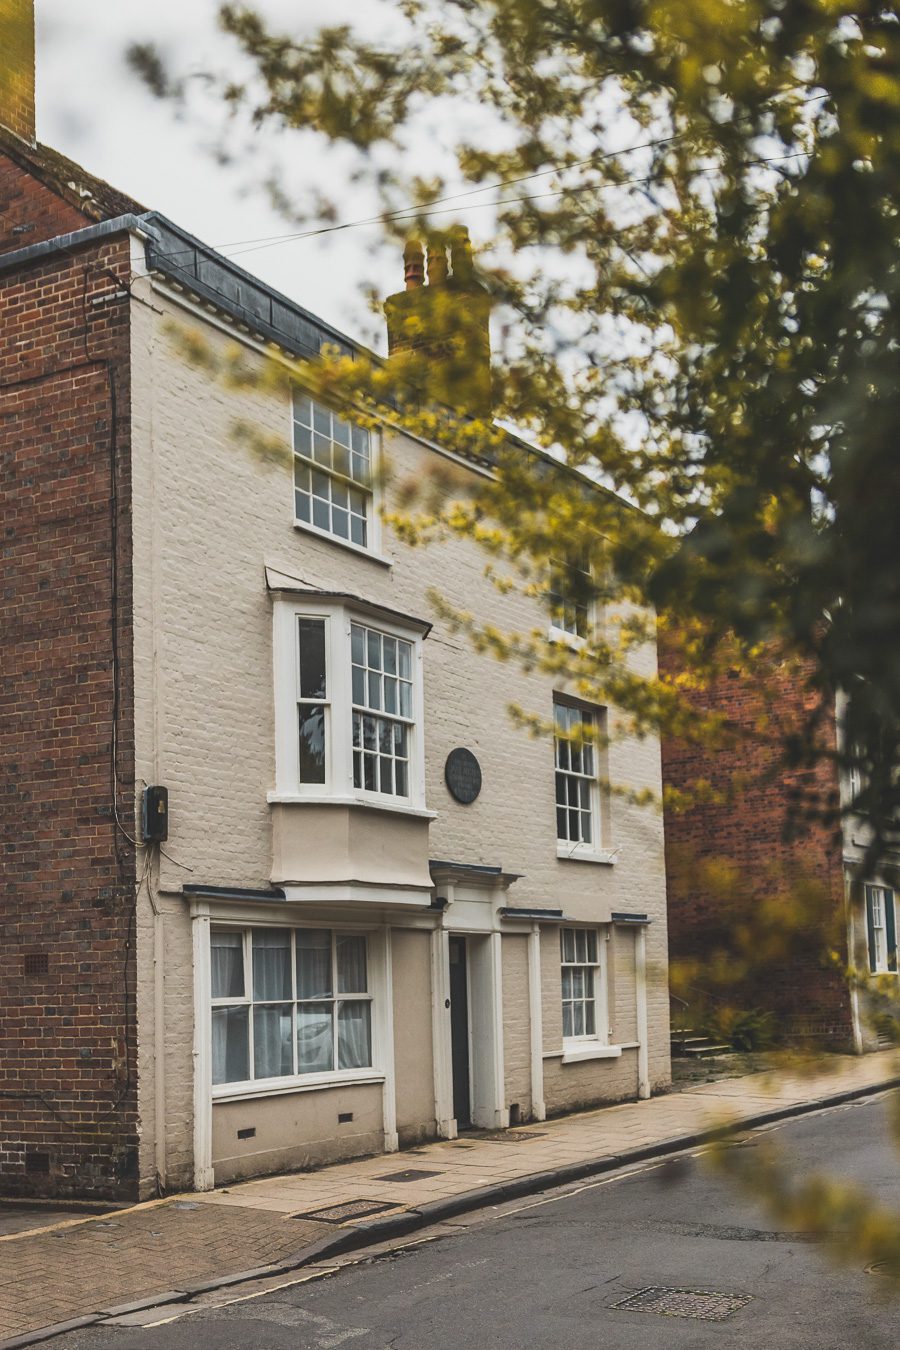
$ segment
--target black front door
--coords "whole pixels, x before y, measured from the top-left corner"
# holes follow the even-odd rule
[[[466,939],[458,936],[449,936],[449,964],[451,1012],[451,1040],[454,1114],[459,1129],[471,1124],[468,1005],[467,984]]]

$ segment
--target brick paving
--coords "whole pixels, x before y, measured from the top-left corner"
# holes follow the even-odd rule
[[[495,1184],[575,1164],[615,1156],[701,1132],[726,1118],[737,1121],[887,1084],[897,1078],[900,1067],[893,1051],[857,1058],[832,1056],[813,1072],[783,1070],[705,1083],[643,1102],[631,1102],[507,1131],[477,1133],[404,1152],[339,1164],[314,1172],[264,1178],[189,1197],[147,1204],[95,1218],[68,1220],[44,1229],[0,1237],[0,1337],[8,1337],[198,1282],[292,1259],[336,1226],[295,1217],[324,1206],[360,1199],[410,1209]],[[426,1174],[409,1180],[397,1175],[409,1171]]]

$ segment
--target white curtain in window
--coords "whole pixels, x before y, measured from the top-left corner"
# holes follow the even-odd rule
[[[290,931],[286,929],[267,930],[254,928],[252,936],[253,996],[255,1001],[288,999],[292,997],[290,961],[291,955]]]
[[[354,1001],[340,1003],[338,1017],[338,1052],[340,1069],[353,1069],[371,1066],[371,1035],[370,1016],[371,1006],[368,1002]]]
[[[297,952],[297,997],[303,999],[332,996],[331,943],[331,934],[329,930],[299,929],[296,936]]]
[[[293,1005],[258,1006],[254,1008],[254,1077],[258,1079],[288,1075],[293,1072],[292,1042],[293,1038]]]
[[[244,996],[243,958],[243,935],[238,932],[225,932],[213,930],[210,936],[211,958],[211,985],[213,998],[239,998]]]
[[[326,1072],[333,1069],[333,1004],[324,1005],[300,1004],[297,1009],[297,1033],[298,1073]]]
[[[247,1007],[226,1007],[212,1010],[212,1080],[214,1084],[249,1080],[248,1013]]]
[[[366,938],[361,936],[338,935],[336,939],[338,986],[338,993],[360,993],[367,992],[366,958]]]

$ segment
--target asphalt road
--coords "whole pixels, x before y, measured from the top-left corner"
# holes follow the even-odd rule
[[[158,1327],[92,1329],[52,1341],[52,1350],[376,1350],[655,1350],[794,1350],[896,1350],[900,1301],[886,1301],[887,1281],[858,1267],[831,1267],[820,1246],[782,1231],[752,1203],[740,1198],[695,1155],[677,1168],[656,1165],[464,1217],[427,1235],[432,1239],[383,1256],[362,1258],[329,1277],[191,1315]],[[890,1141],[884,1095],[797,1120],[778,1128],[775,1136],[803,1171],[822,1170],[859,1179],[900,1214],[900,1157]],[[723,1321],[708,1321],[612,1306],[650,1285],[749,1297]],[[740,1146],[755,1148],[756,1135]]]

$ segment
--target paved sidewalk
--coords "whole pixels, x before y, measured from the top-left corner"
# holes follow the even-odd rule
[[[727,1117],[733,1123],[761,1123],[900,1082],[900,1064],[892,1051],[859,1058],[833,1056],[816,1073],[772,1072],[710,1082],[643,1102],[628,1103],[506,1131],[487,1132],[309,1172],[254,1180],[203,1194],[147,1203],[100,1217],[74,1219],[0,1238],[0,1335],[16,1344],[23,1335],[80,1318],[92,1322],[127,1313],[129,1304],[184,1303],[237,1278],[272,1276],[436,1222],[442,1217],[624,1165],[629,1161],[689,1146]],[[323,1218],[316,1211],[336,1206],[334,1213]]]

